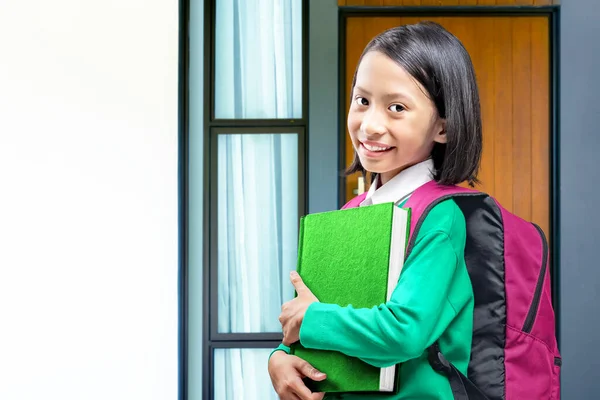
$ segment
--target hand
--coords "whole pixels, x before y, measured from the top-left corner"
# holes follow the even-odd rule
[[[284,336],[282,341],[284,345],[289,346],[293,343],[299,340],[299,332],[306,311],[310,304],[319,301],[304,283],[299,275],[293,270],[290,275],[290,279],[296,290],[297,294],[296,298],[283,304],[279,320],[282,326]]]
[[[274,389],[281,400],[320,400],[324,398],[325,393],[312,393],[306,386],[302,380],[302,378],[306,377],[315,381],[321,381],[326,379],[326,375],[317,370],[307,362],[296,356],[289,355],[282,351],[276,351],[271,357],[268,364],[268,369]]]

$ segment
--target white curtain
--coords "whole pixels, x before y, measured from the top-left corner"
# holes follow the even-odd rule
[[[289,282],[289,272],[296,267],[298,231],[298,134],[221,134],[218,139],[218,332],[281,332],[278,320],[281,304],[293,297],[293,288]],[[216,397],[225,400],[251,399],[264,400],[263,391],[271,388],[270,381],[263,376],[267,366],[266,358],[254,355],[255,349],[222,352],[221,368],[215,370],[215,388],[228,388],[227,397]],[[241,387],[246,389],[242,397],[236,390]]]
[[[278,320],[281,304],[293,297],[293,288],[289,282],[289,271],[295,269],[297,254],[298,226],[298,134],[224,134],[219,136],[218,149],[218,292],[219,332],[281,332]]]
[[[267,369],[268,357],[270,353],[271,349],[215,349],[214,367],[215,375],[219,380],[215,382],[214,395],[214,400],[279,400],[271,384]]]
[[[256,118],[300,118],[302,114],[302,0],[218,0],[216,13],[215,62],[215,117],[227,119]]]
[[[256,134],[220,134],[218,140],[218,331],[224,333],[281,332],[278,320],[281,304],[293,297],[293,288],[289,282],[289,272],[296,267],[298,231],[298,134]],[[302,117],[302,0],[217,0],[215,39],[215,117],[219,119],[287,119]],[[276,399],[266,369],[269,349],[215,349],[215,400],[251,400]]]

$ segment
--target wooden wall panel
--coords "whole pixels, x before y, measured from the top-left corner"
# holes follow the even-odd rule
[[[512,108],[512,141],[513,191],[519,190],[519,193],[514,193],[512,197],[513,203],[513,211],[527,220],[531,220],[532,200],[532,170],[531,166],[532,154],[531,143],[532,139],[531,120],[532,99],[531,88],[531,20],[526,18],[515,18],[512,22],[512,80],[519,84],[513,85]]]
[[[494,32],[494,44],[495,48],[494,57],[494,92],[482,94],[482,102],[491,96],[495,96],[495,117],[492,123],[493,129],[487,124],[485,134],[493,132],[494,138],[494,194],[500,203],[512,209],[513,184],[512,157],[513,144],[512,125],[513,112],[512,99],[513,86],[512,73],[512,29],[511,18],[495,18],[489,26]],[[484,164],[488,160],[483,160]]]
[[[539,224],[550,238],[550,89],[549,19],[544,16],[501,16],[487,17],[468,17],[443,17],[427,18],[443,25],[457,36],[463,43],[471,56],[476,71],[481,99],[483,131],[483,154],[479,178],[482,182],[477,188],[496,197],[504,207],[525,219]],[[347,19],[346,56],[346,111],[349,107],[351,83],[358,59],[368,41],[383,30],[400,25],[415,23],[424,18],[414,17],[352,17]],[[357,186],[357,176],[347,178],[346,199],[354,197]],[[346,160],[348,165],[352,161],[353,149],[350,141],[346,140]]]
[[[365,5],[365,0],[345,0],[345,4],[342,5],[352,6],[356,6]]]
[[[549,88],[550,76],[550,69],[537,67],[543,63],[550,63],[549,49],[550,45],[550,33],[548,21],[541,18],[531,19],[531,54],[532,66],[530,73],[532,100],[531,132],[550,132],[550,92]],[[550,203],[546,198],[546,193],[549,193],[550,183],[550,175],[548,167],[551,161],[550,150],[550,138],[542,135],[533,134],[531,138],[531,151],[532,212],[532,221],[539,221],[542,228],[550,241]]]
[[[489,6],[498,5],[496,2],[496,0],[477,0],[477,5],[485,6]]]
[[[420,6],[422,1],[423,0],[383,0],[383,5],[386,6]]]
[[[493,128],[493,124],[496,117],[496,100],[495,96],[489,96],[485,97],[485,93],[493,93],[495,89],[495,70],[494,66],[496,49],[494,47],[494,30],[489,27],[494,25],[494,18],[479,18],[474,21],[476,28],[476,40],[474,54],[472,58],[476,71],[481,100],[481,108],[483,132],[483,144],[482,159],[485,160],[482,164],[478,176],[482,183],[481,188],[493,193],[495,188],[494,178],[496,165],[495,164],[495,137]]]
[[[368,35],[364,29],[371,24],[373,18],[369,18],[357,23],[351,23],[347,24],[346,33],[346,59],[348,59],[345,80],[346,88],[351,88],[354,74],[357,63],[363,50],[366,45],[365,40],[366,39],[368,44]],[[359,176],[355,174],[346,178],[346,198],[352,198],[355,188],[358,188],[358,182]],[[346,166],[351,165],[353,158],[353,147],[351,142],[348,138],[345,142],[345,152]],[[347,89],[345,99],[345,109],[348,110],[350,106],[350,93]],[[358,45],[358,43],[365,43],[364,45]],[[351,64],[349,60],[354,60]]]
[[[505,6],[517,5],[519,6],[526,5],[532,6],[555,5],[560,4],[560,0],[338,0],[338,5],[341,6],[453,6],[457,5],[470,6],[488,6],[492,5]]]

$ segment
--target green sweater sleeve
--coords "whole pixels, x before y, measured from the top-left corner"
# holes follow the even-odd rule
[[[288,354],[290,354],[290,347],[286,346],[282,343],[270,353],[269,358],[270,359],[274,352],[275,353],[277,351],[283,351]]]
[[[343,307],[334,304],[314,303],[307,309],[300,331],[300,341],[303,346],[314,349],[339,351],[350,356],[357,357],[376,367],[385,367],[419,357],[427,347],[437,340],[456,316],[456,311],[448,296],[459,261],[459,254],[463,258],[465,235],[464,217],[453,200],[449,206],[440,207],[443,203],[435,207],[425,221],[435,221],[439,217],[439,222],[423,224],[411,253],[406,261],[398,284],[388,302],[372,308],[356,309],[351,306]]]

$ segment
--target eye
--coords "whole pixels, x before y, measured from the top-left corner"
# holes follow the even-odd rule
[[[360,106],[367,106],[369,104],[367,99],[363,97],[357,96],[355,99],[356,104]]]
[[[399,104],[394,104],[389,107],[389,109],[390,111],[398,113],[403,111],[405,110],[404,106],[403,106]]]

